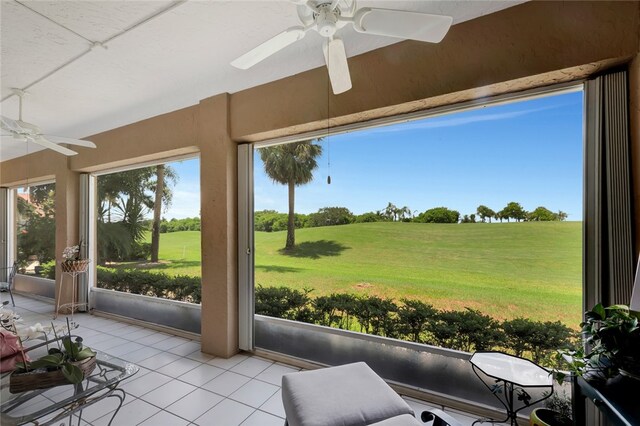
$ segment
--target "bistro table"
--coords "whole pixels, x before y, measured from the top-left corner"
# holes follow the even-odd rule
[[[16,394],[9,393],[9,386],[10,374],[3,376],[0,386],[0,424],[4,426],[29,424],[46,425],[58,424],[62,419],[69,418],[68,426],[73,424],[73,414],[77,413],[77,424],[81,423],[82,410],[88,406],[108,398],[115,398],[120,402],[109,423],[110,425],[124,402],[126,394],[119,386],[122,381],[137,373],[139,368],[135,365],[123,360],[98,352],[96,358],[96,366],[92,373],[77,385],[64,385],[70,387],[72,394],[58,401],[53,401],[60,398],[49,399],[45,397],[61,392],[58,387],[29,391]]]
[[[478,377],[500,402],[505,407],[507,416],[504,420],[478,419],[473,424],[486,422],[495,423],[509,423],[517,426],[517,414],[520,410],[540,402],[549,397],[553,392],[553,379],[549,372],[545,369],[529,360],[499,352],[475,352],[470,360],[474,372]],[[540,398],[534,400],[528,390],[536,389],[541,394]],[[479,372],[483,373],[487,378],[482,377]],[[490,383],[486,383],[488,378]]]

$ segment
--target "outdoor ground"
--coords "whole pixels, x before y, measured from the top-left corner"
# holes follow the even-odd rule
[[[441,309],[455,309],[474,308],[500,319],[522,316],[538,320],[556,319],[575,328],[580,321],[582,281],[581,222],[528,222],[526,223],[470,224],[370,223],[296,230],[297,248],[291,252],[282,251],[287,232],[256,232],[256,284],[267,286],[284,286],[315,289],[311,295],[324,295],[333,292],[347,292],[388,297],[398,300],[404,297],[426,301]],[[177,259],[151,268],[177,275],[200,275],[200,232],[187,231],[161,234],[160,256],[162,260]]]

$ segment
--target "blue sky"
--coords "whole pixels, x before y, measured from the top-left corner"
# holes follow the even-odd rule
[[[582,91],[397,124],[330,137],[321,142],[323,153],[312,183],[296,188],[296,212],[310,213],[327,206],[347,207],[356,214],[383,209],[390,202],[420,212],[433,207],[444,206],[457,210],[462,214],[475,213],[477,205],[484,204],[497,211],[511,201],[520,202],[527,211],[542,205],[554,211],[563,210],[569,214],[568,220],[582,220],[582,148],[583,138]],[[199,215],[199,175],[198,159],[172,164],[181,177],[176,186],[173,205],[164,215],[168,219]],[[285,212],[287,208],[287,190],[285,186],[273,183],[264,173],[260,157],[256,151],[255,164],[255,210],[271,209]],[[331,159],[331,185],[327,184],[329,150]]]
[[[162,217],[168,219],[175,218],[179,219],[189,217],[196,217],[200,216],[200,163],[199,158],[195,158],[178,162],[173,162],[168,164],[175,170],[179,177],[178,181],[173,189],[173,197],[171,205],[167,210],[162,212]]]

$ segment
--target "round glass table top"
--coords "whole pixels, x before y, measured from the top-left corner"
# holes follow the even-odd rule
[[[528,360],[498,352],[478,352],[471,357],[470,362],[476,367],[489,376],[519,385],[524,387],[545,386],[552,386],[553,382],[552,377],[547,370]]]

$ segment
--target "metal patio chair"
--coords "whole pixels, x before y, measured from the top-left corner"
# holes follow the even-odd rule
[[[12,304],[15,308],[15,304],[12,292],[12,288],[14,284],[14,280],[18,269],[18,263],[14,262],[12,266],[7,268],[7,281],[3,282],[0,282],[0,291],[8,291],[11,299]]]

